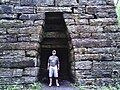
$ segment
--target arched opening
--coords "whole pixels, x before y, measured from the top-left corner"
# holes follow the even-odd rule
[[[40,75],[39,79],[40,81],[45,82],[47,81],[48,83],[48,74],[47,67],[48,57],[53,54],[51,52],[54,48],[57,52],[57,56],[58,56],[60,60],[60,64],[59,79],[60,81],[67,80],[71,81],[72,80],[71,75],[70,57],[70,53],[69,42],[70,39],[67,33],[67,30],[65,22],[63,17],[63,13],[59,12],[49,12],[45,13],[45,21],[44,28],[43,41],[41,43],[41,51],[40,56],[41,54],[40,61],[40,72],[39,77]]]

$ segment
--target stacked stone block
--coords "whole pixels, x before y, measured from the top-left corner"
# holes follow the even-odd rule
[[[73,55],[73,61],[72,65],[73,73],[75,76],[77,81],[81,84],[85,83],[86,84],[92,84],[96,82],[102,83],[107,82],[111,82],[116,77],[118,77],[119,79],[120,69],[116,67],[119,67],[120,65],[118,64],[119,60],[119,38],[120,30],[117,24],[116,14],[115,9],[115,7],[112,0],[79,0],[79,6],[73,8],[73,13],[71,14],[67,14],[67,19],[69,19],[65,21],[70,21],[67,25],[68,31],[71,37],[71,42],[73,46],[73,50],[71,51]],[[117,75],[115,75],[115,72],[117,72]]]
[[[38,81],[39,68],[40,64],[40,43],[42,40],[42,36],[43,30],[42,26],[44,18],[44,13],[36,13],[36,9],[32,2],[34,1],[30,0],[22,0],[1,0],[0,3],[1,3],[0,8],[0,85],[4,84],[22,84],[33,83],[36,81]]]
[[[112,0],[0,0],[0,84],[15,84],[32,83],[37,81],[39,73],[40,61],[40,45],[42,40],[44,23],[45,16],[45,12],[63,12],[64,18],[67,26],[68,34],[71,39],[68,43],[69,43],[71,50],[71,60],[70,58],[73,76],[75,77],[75,80],[81,83],[85,81],[85,83],[92,83],[96,81],[98,82],[111,81],[115,73],[120,74],[120,67],[119,69],[120,64],[119,60],[120,60],[120,31],[119,27],[117,25],[117,21],[116,17],[115,7]]]

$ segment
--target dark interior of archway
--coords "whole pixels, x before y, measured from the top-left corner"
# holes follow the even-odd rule
[[[59,12],[49,12],[45,14],[45,18],[44,31],[43,40],[41,44],[41,49],[40,56],[41,54],[40,61],[40,69],[39,80],[43,82],[48,82],[49,79],[48,76],[47,66],[48,58],[51,54],[52,56],[51,52],[54,48],[57,52],[57,56],[58,56],[60,60],[60,64],[59,79],[60,81],[67,80],[71,81],[72,80],[71,77],[70,60],[69,55],[70,53],[68,41],[69,40],[69,36],[67,34],[66,25],[63,17],[63,13]]]

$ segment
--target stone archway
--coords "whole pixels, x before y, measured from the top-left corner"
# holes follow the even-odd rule
[[[68,35],[66,25],[63,17],[63,13],[59,12],[47,12],[49,13],[45,13],[45,21],[43,37],[43,41],[41,43],[41,56],[40,61],[41,59],[40,66],[40,78],[39,76],[40,81],[47,81],[48,79],[47,62],[48,58],[51,54],[51,52],[54,48],[57,52],[57,56],[59,57],[60,61],[60,68],[61,66],[59,73],[60,78],[61,82],[63,80],[67,80],[71,81],[72,80],[71,73],[70,56],[70,52],[69,39],[70,39]]]

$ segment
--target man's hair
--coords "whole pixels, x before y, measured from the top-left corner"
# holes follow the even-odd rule
[[[56,53],[56,50],[52,50],[52,53]]]

